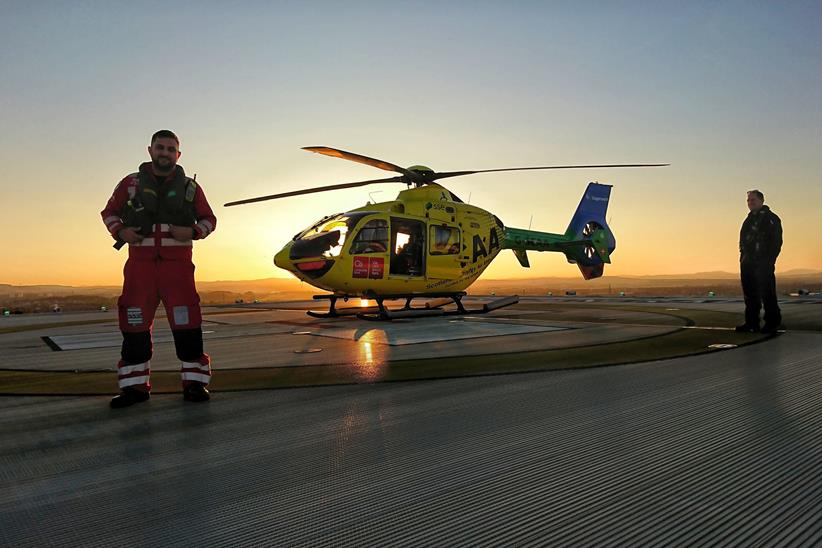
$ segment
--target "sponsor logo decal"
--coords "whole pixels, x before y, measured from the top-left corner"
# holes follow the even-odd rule
[[[369,267],[369,278],[374,279],[382,279],[384,272],[384,258],[370,258]]]
[[[360,278],[383,279],[385,268],[385,263],[384,258],[356,256],[353,259],[353,267],[352,274],[353,278]]]
[[[355,256],[353,260],[353,278],[367,278],[369,270],[369,258],[365,257]]]

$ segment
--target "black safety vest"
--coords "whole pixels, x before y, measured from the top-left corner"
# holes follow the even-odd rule
[[[141,235],[148,236],[152,231],[152,225],[161,223],[182,226],[193,226],[196,221],[194,206],[194,198],[196,194],[197,184],[194,180],[186,176],[181,166],[176,166],[173,178],[170,182],[159,183],[145,164],[140,166],[138,177],[139,183],[134,197],[125,204],[121,214],[121,218],[126,226],[139,226]]]

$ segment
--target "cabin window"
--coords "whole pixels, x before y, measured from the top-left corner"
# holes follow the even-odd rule
[[[350,254],[382,253],[388,251],[389,245],[389,236],[388,221],[384,219],[372,219],[365,224],[357,234],[351,247]]]
[[[445,226],[430,226],[429,251],[430,255],[447,255],[458,254],[460,251],[460,232],[458,228]]]

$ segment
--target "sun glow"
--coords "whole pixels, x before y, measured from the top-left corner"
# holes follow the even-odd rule
[[[410,235],[400,232],[398,232],[396,236],[396,244],[395,253],[399,254],[404,246],[408,243],[410,239]]]

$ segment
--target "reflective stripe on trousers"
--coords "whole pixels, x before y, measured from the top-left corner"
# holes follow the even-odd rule
[[[200,362],[182,362],[181,373],[181,377],[184,385],[188,382],[197,382],[207,385],[210,381],[211,377],[210,358],[207,354],[204,354]]]
[[[142,363],[126,365],[121,361],[118,365],[118,384],[121,389],[127,387],[139,387],[141,384],[146,390],[150,389],[150,360]]]

